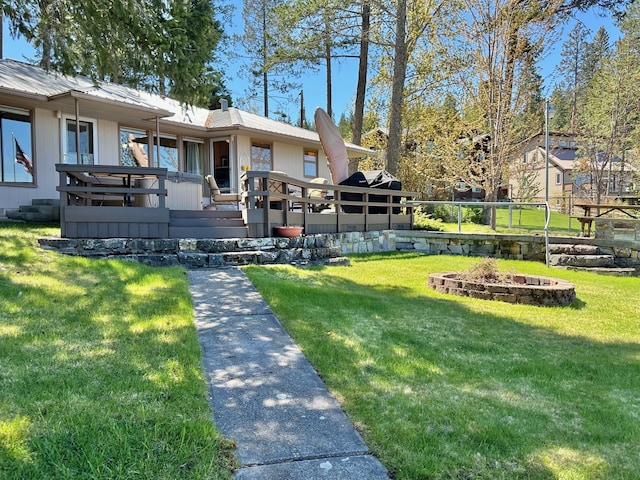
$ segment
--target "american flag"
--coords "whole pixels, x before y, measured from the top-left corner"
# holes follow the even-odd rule
[[[18,139],[14,139],[16,147],[16,157],[15,159],[16,163],[22,164],[26,172],[33,175],[33,166],[31,161],[28,156],[24,153],[17,140]]]

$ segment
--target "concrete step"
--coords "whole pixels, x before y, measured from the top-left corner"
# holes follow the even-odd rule
[[[575,267],[585,267],[589,268],[598,267],[616,267],[615,262],[615,257],[611,255],[600,254],[596,255],[583,255],[561,254],[550,254],[550,265],[553,266],[566,267],[570,266]]]

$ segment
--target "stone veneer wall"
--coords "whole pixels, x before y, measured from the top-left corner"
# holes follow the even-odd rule
[[[158,266],[173,265],[182,265],[188,268],[210,268],[251,264],[304,263],[323,261],[337,261],[340,256],[353,253],[370,253],[400,250],[422,252],[429,254],[447,254],[477,256],[487,256],[510,259],[545,261],[545,238],[539,235],[473,234],[394,230],[311,235],[294,238],[210,239],[206,240],[182,239],[147,240],[141,239],[78,239],[50,238],[40,239],[41,248],[57,250],[61,253],[98,258],[120,258]],[[623,242],[619,243],[586,238],[564,237],[550,238],[550,243],[579,244],[597,244],[610,248],[619,259],[630,265],[640,265],[640,242]]]

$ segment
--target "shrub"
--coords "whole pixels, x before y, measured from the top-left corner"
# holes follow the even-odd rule
[[[413,228],[414,230],[437,231],[443,231],[442,220],[438,218],[433,218],[432,214],[427,213],[427,209],[421,206],[417,206],[414,211],[414,223]]]
[[[463,218],[463,222],[467,223],[482,224],[483,216],[483,212],[482,208],[476,207],[470,207],[464,209]]]

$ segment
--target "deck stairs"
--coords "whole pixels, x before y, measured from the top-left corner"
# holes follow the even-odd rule
[[[549,244],[550,260],[550,266],[558,268],[562,268],[579,271],[587,271],[599,274],[615,276],[636,276],[640,275],[640,271],[634,267],[620,264],[620,259],[616,260],[616,256],[611,248],[585,244]]]
[[[169,238],[248,238],[248,229],[243,221],[241,212],[237,210],[170,210]]]
[[[6,215],[7,219],[12,220],[31,222],[60,222],[60,201],[57,199],[33,199],[31,205],[23,205],[16,209],[6,211]]]

